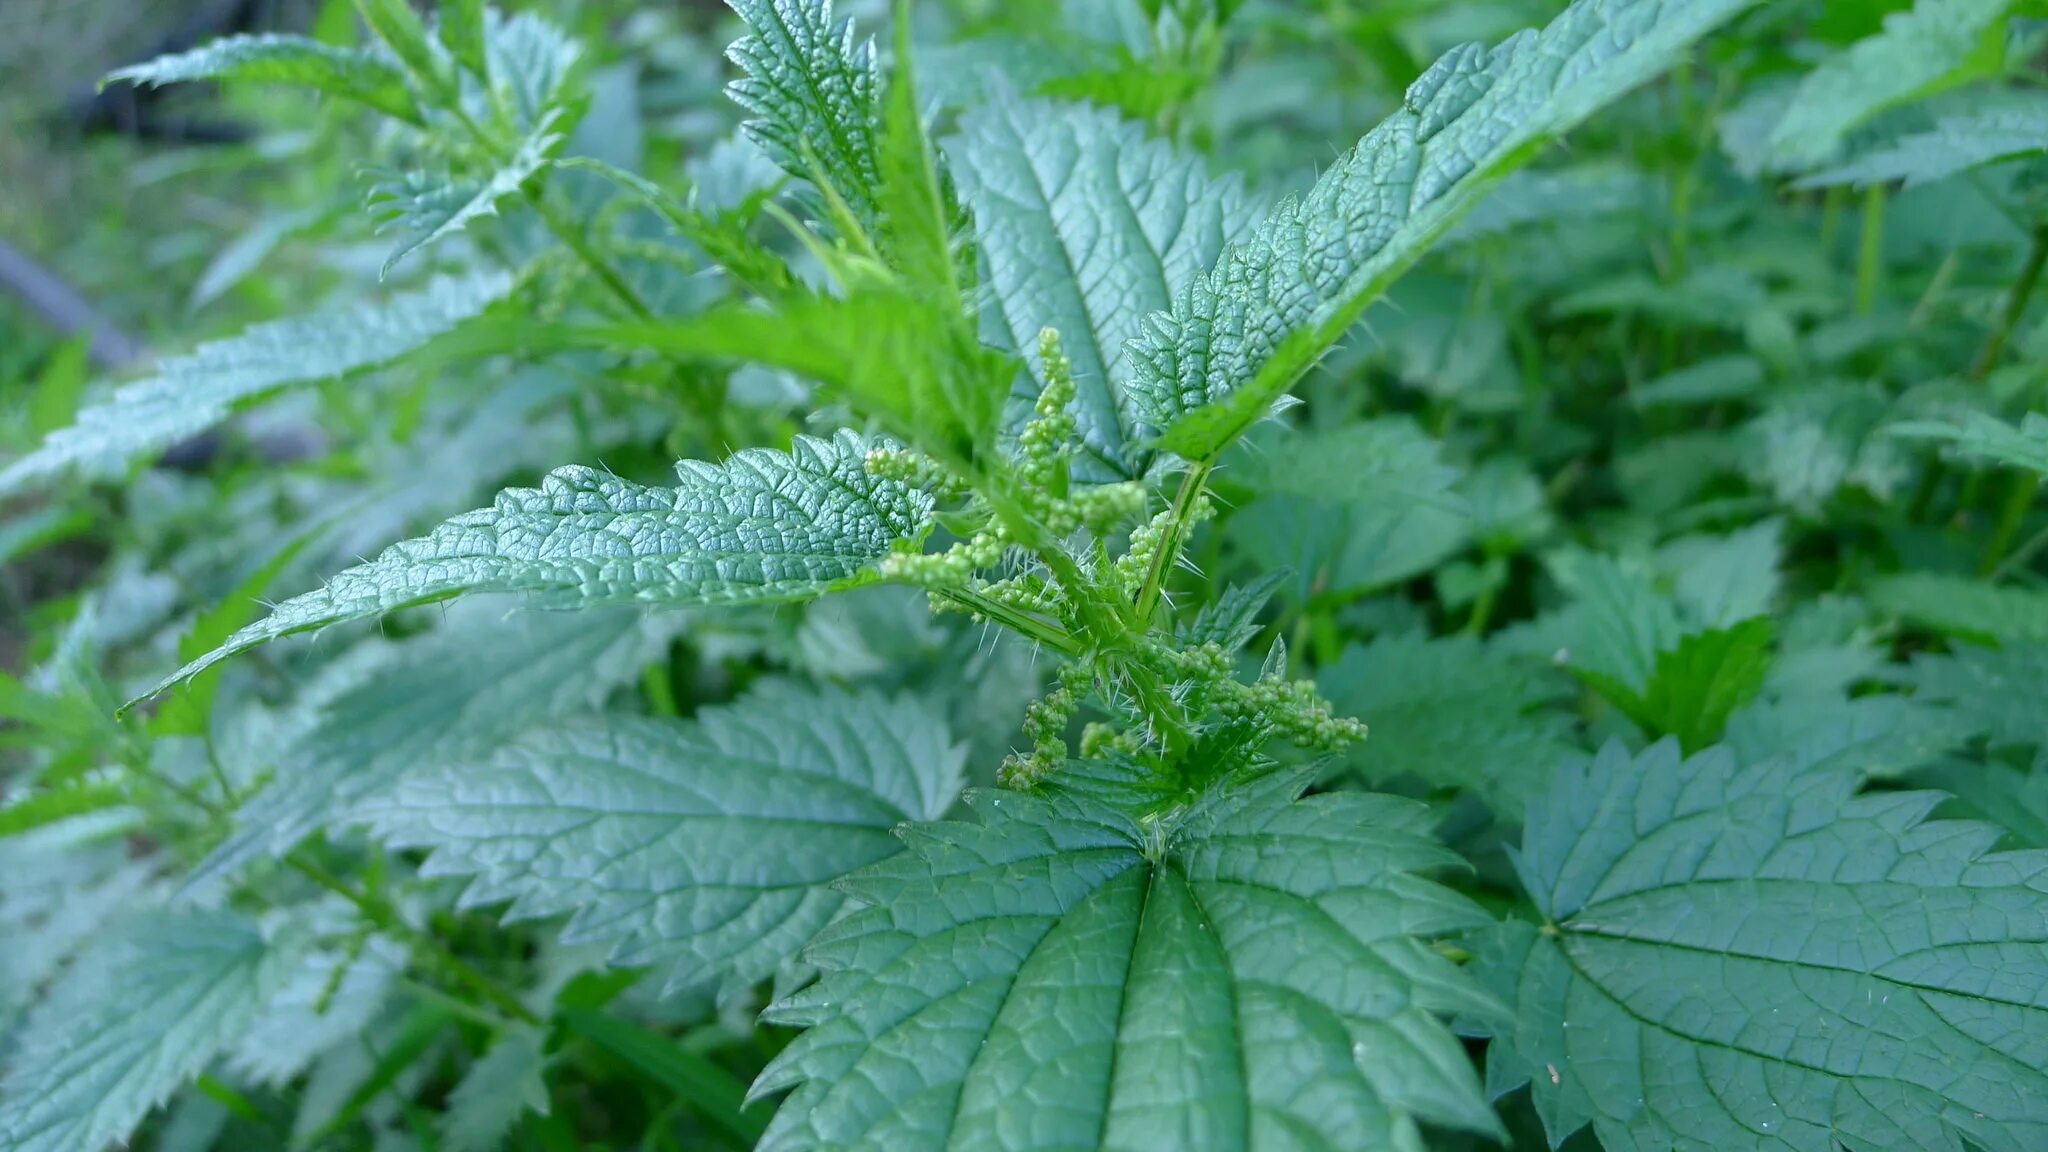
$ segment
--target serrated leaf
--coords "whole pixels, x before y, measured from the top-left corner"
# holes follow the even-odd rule
[[[1230,461],[1219,481],[1248,489],[1248,498],[1231,515],[1224,528],[1226,543],[1261,574],[1293,571],[1298,601],[1324,595],[1350,597],[1428,571],[1465,546],[1471,538],[1471,522],[1462,501],[1449,490],[1459,473],[1442,461],[1442,445],[1409,421],[1396,417],[1310,431],[1277,430],[1272,437],[1253,437]]]
[[[485,50],[489,73],[495,85],[502,87],[510,97],[513,130],[524,136],[540,131],[544,122],[557,113],[565,118],[574,112],[567,84],[581,55],[581,46],[555,25],[529,11],[505,16],[492,7],[485,10]],[[465,92],[465,102],[470,105],[472,117],[479,118],[495,114],[490,101],[480,93]],[[569,125],[563,121],[556,126],[565,132]]]
[[[1829,161],[1849,132],[1886,109],[1961,81],[1994,37],[2003,42],[2002,24],[2012,0],[1918,0],[1911,11],[1888,15],[1883,30],[1826,61],[1801,80],[1764,144],[1770,166],[1783,170],[1800,170]]]
[[[236,812],[235,831],[206,857],[187,884],[194,887],[222,878],[265,854],[283,855],[313,831],[348,821],[357,807],[378,796],[409,772],[437,764],[481,758],[536,726],[600,706],[611,690],[632,677],[671,634],[674,623],[646,621],[630,610],[522,614],[509,619],[480,605],[468,610],[459,605],[436,631],[378,654],[371,674],[358,673],[326,700],[315,723],[282,747],[266,747],[264,767],[276,767],[276,778]]]
[[[1871,583],[1866,594],[1873,608],[1939,634],[1981,641],[2048,641],[2048,594],[2032,589],[1994,585],[1967,577],[1927,572],[1910,572],[1879,578]]]
[[[1335,163],[1303,198],[1281,203],[1248,240],[1228,248],[1213,269],[1178,288],[1172,310],[1153,315],[1128,351],[1134,374],[1126,385],[1141,423],[1159,435],[1162,447],[1193,459],[1209,459],[1263,415],[1391,283],[1505,174],[1528,159],[1536,148],[1671,64],[1687,46],[1748,5],[1741,0],[1578,0],[1542,31],[1521,33],[1492,49],[1466,44],[1437,61],[1406,93],[1402,108]]]
[[[1894,778],[1935,761],[1968,741],[1968,728],[1937,708],[1898,694],[1879,694],[1828,699],[1760,700],[1736,711],[1729,719],[1724,733],[1726,745],[1743,762],[1758,762],[1773,756],[1790,755],[1809,765],[1852,770],[1870,778]]]
[[[0,938],[8,943],[0,951],[0,1037],[13,1037],[17,1018],[79,947],[101,930],[101,926],[145,897],[156,876],[150,863],[131,859],[123,837],[139,823],[139,813],[106,812],[48,825],[0,842]],[[0,1063],[11,1049],[0,1044]]]
[[[517,151],[483,178],[454,176],[444,173],[409,172],[374,185],[370,194],[370,209],[379,220],[379,232],[397,232],[400,243],[379,268],[383,278],[408,255],[464,229],[484,217],[496,215],[498,202],[515,194],[547,165],[562,137],[549,131],[554,118],[544,115],[536,132],[525,139]]]
[[[1656,566],[1671,577],[1673,600],[1690,623],[1708,627],[1726,627],[1769,612],[1780,591],[1784,523],[1779,519],[1768,519],[1725,535],[1690,535],[1667,542],[1657,551]]]
[[[0,1102],[0,1142],[11,1152],[76,1152],[124,1141],[147,1113],[195,1075],[242,1031],[285,968],[254,923],[226,911],[179,914],[155,912],[136,917],[101,936],[63,977],[25,1025]]]
[[[2040,413],[2028,413],[2017,427],[1986,413],[1973,411],[1960,414],[1952,422],[1932,421],[1911,421],[1891,425],[1888,430],[1893,436],[1949,443],[1958,456],[2048,474],[2048,417]],[[2044,122],[2043,146],[2048,146],[2048,122]]]
[[[1124,348],[1149,313],[1170,307],[1172,288],[1207,268],[1255,219],[1258,207],[1237,178],[1210,179],[1200,156],[1182,151],[1105,109],[1004,96],[967,114],[946,150],[964,197],[973,206],[976,241],[993,299],[984,316],[993,337],[1024,354],[1033,376],[1025,383],[1032,398],[1045,382],[1037,351],[1040,329],[1057,328],[1079,390],[1075,408],[1088,460],[1082,478],[1111,479],[1135,476],[1133,418],[1116,383],[1125,376]]]
[[[2038,763],[2029,771],[2017,771],[1997,763],[1986,764],[1961,760],[1948,760],[1912,774],[1910,781],[1913,785],[1935,788],[1952,795],[1954,806],[1974,818],[1997,824],[2009,832],[2015,845],[2032,849],[2048,849],[2048,766]]]
[[[1613,685],[1630,694],[1641,695],[1653,677],[1658,654],[1675,647],[1686,631],[1676,602],[1659,590],[1647,570],[1612,557],[1565,549],[1544,558],[1550,575],[1570,598],[1566,605],[1502,635],[1508,646],[1547,659],[1583,677]]]
[[[2041,1038],[2048,1035],[2048,1008],[2039,993],[2048,976],[2048,852],[1988,853],[2000,832],[1982,824],[1924,821],[1938,794],[1857,792],[1854,771],[1810,766],[1792,755],[1748,764],[1719,748],[1684,761],[1669,741],[1635,757],[1613,744],[1582,769],[1562,772],[1548,797],[1531,811],[1517,868],[1547,927],[1511,922],[1486,932],[1475,947],[1480,978],[1517,1005],[1513,1026],[1498,1032],[1487,1057],[1489,1088],[1498,1095],[1529,1081],[1553,1145],[1589,1123],[1609,1152],[1679,1149],[1910,1152],[1933,1149],[2027,1152],[2048,1137],[2048,1077]]]
[[[387,935],[378,934],[358,939],[352,947],[310,949],[295,960],[249,1025],[236,1037],[227,1059],[235,1071],[262,1085],[280,1088],[305,1071],[325,1051],[365,1030],[387,1002],[405,971],[410,949]],[[325,909],[316,914],[332,920]]]
[[[1309,776],[1292,771],[1232,778],[1150,828],[1079,792],[975,795],[980,823],[915,826],[905,834],[909,850],[847,880],[845,889],[866,907],[825,930],[806,954],[825,976],[769,1010],[772,1021],[809,1027],[761,1075],[755,1095],[801,1084],[779,1110],[761,1149],[1124,1148],[1419,1148],[1418,1120],[1490,1132],[1496,1123],[1475,1092],[1466,1059],[1432,1014],[1464,1005],[1487,1012],[1456,969],[1418,939],[1482,916],[1461,898],[1413,874],[1454,860],[1427,839],[1428,810],[1394,798],[1342,792],[1296,801]]]
[[[168,55],[109,73],[105,82],[125,81],[156,86],[203,80],[239,81],[300,86],[357,102],[413,124],[422,120],[404,73],[386,57],[362,50],[339,48],[296,35],[262,34],[228,36],[189,51]]]
[[[535,489],[509,489],[491,507],[448,520],[425,536],[391,546],[377,558],[335,575],[322,590],[285,600],[267,618],[237,631],[225,644],[174,673],[160,688],[186,679],[220,660],[282,636],[470,593],[515,592],[539,596],[552,607],[634,602],[675,607],[801,600],[878,580],[874,565],[903,543],[920,540],[928,527],[930,496],[864,470],[868,442],[847,431],[830,440],[798,436],[789,452],[745,449],[720,464],[683,461],[674,488],[646,487],[579,466],[556,469]]]
[[[2032,90],[2012,94],[2010,101],[1991,107],[1941,116],[1930,129],[1912,132],[1863,151],[1841,164],[1798,180],[1796,187],[1811,188],[1847,184],[1867,185],[1900,181],[1908,188],[1944,179],[1996,161],[2048,150],[2048,101]]]
[[[1743,459],[1755,480],[1796,511],[1815,516],[1845,485],[1856,484],[1883,498],[1906,476],[1909,460],[1896,443],[1879,434],[1893,408],[1889,397],[1877,386],[1835,382],[1780,395],[1739,433]]]
[[[771,978],[845,903],[829,884],[900,850],[893,828],[942,816],[957,796],[964,756],[940,714],[913,698],[779,685],[763,687],[732,705],[704,709],[689,723],[619,716],[537,730],[485,758],[451,761],[408,777],[395,789],[357,809],[374,834],[398,847],[429,849],[428,873],[474,877],[462,898],[466,907],[509,903],[509,921],[571,914],[564,941],[611,944],[615,964],[661,966],[668,987],[736,991]]]
[[[2036,641],[1994,649],[1962,644],[1943,655],[1917,654],[1905,679],[1913,687],[1915,701],[1939,709],[1973,734],[1985,736],[1994,747],[2040,747],[2048,744],[2048,646]]]
[[[544,1078],[546,1033],[542,1029],[516,1024],[500,1032],[484,1055],[472,1064],[450,1092],[438,1125],[444,1152],[490,1152],[503,1146],[508,1135],[528,1111],[547,1116],[550,1103]]]
[[[1473,792],[1506,819],[1518,819],[1526,803],[1544,787],[1553,766],[1577,751],[1570,738],[1573,717],[1561,710],[1544,707],[1562,696],[1555,679],[1521,662],[1502,658],[1473,636],[1432,639],[1420,634],[1387,636],[1351,649],[1316,677],[1318,689],[1333,705],[1336,713],[1364,720],[1371,731],[1365,744],[1345,754],[1341,762],[1374,783],[1413,777],[1435,787],[1455,787]]]
[[[1194,617],[1175,629],[1181,644],[1186,647],[1197,647],[1210,643],[1218,644],[1228,652],[1236,652],[1251,642],[1259,630],[1257,618],[1284,582],[1282,574],[1271,573],[1247,585],[1230,584],[1214,599],[1202,605]]]
[[[81,410],[75,423],[50,435],[38,449],[0,471],[0,497],[75,472],[94,477],[112,476],[135,460],[201,432],[226,419],[238,406],[290,386],[314,383],[388,365],[474,317],[510,292],[515,279],[500,272],[437,279],[422,289],[375,302],[256,325],[233,337],[201,346],[189,354],[164,361],[151,376],[123,385],[104,401]]]
[[[881,183],[877,141],[881,88],[871,40],[857,40],[851,20],[835,23],[831,0],[729,0],[730,6],[748,25],[752,33],[731,45],[727,55],[744,73],[726,88],[729,96],[754,116],[743,127],[777,164],[793,175],[823,184],[820,190],[844,203],[866,227],[879,217],[871,193]]]
[[[1688,634],[1674,647],[1659,654],[1649,683],[1639,700],[1624,695],[1611,699],[1649,732],[1677,737],[1686,749],[1698,749],[1719,740],[1730,716],[1757,696],[1764,684],[1776,629],[1773,620],[1759,616],[1728,627]]]

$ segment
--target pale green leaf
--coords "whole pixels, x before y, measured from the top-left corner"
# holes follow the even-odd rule
[[[335,575],[322,590],[294,597],[169,678],[166,685],[188,678],[221,659],[283,636],[469,593],[527,593],[554,607],[633,602],[676,607],[801,600],[879,579],[874,566],[894,549],[923,538],[932,504],[929,495],[865,471],[868,442],[848,431],[828,440],[798,436],[789,452],[747,448],[719,464],[680,462],[674,488],[649,488],[583,466],[556,469],[537,488],[502,491],[492,506],[451,519],[424,536],[392,546],[373,560]]]
[[[1934,632],[1978,641],[2048,641],[2048,593],[2033,589],[1995,585],[1963,576],[1924,572],[1908,572],[1876,579],[1866,591],[1872,607]]]
[[[1892,401],[1882,389],[1868,384],[1830,382],[1779,395],[1739,433],[1738,450],[1753,479],[1794,510],[1814,516],[1847,485],[1859,486],[1883,499],[1909,475],[1910,460],[1897,443],[1880,434],[1892,410]]]
[[[512,290],[513,276],[493,272],[438,279],[417,291],[312,315],[265,323],[161,363],[154,374],[116,389],[106,400],[81,410],[75,423],[51,434],[38,449],[0,471],[0,496],[74,472],[100,478],[115,475],[133,461],[199,433],[228,418],[238,406],[290,386],[315,383],[387,365],[475,317]]]
[[[1531,809],[1517,869],[1546,927],[1511,921],[1475,941],[1475,967],[1489,987],[1516,1004],[1513,1025],[1497,1032],[1486,1061],[1490,1090],[1500,1094],[1529,1082],[1553,1145],[1589,1123],[1608,1152],[1712,1149],[1716,1152],[1962,1152],[2030,1152],[2048,1139],[2048,936],[2048,852],[1990,853],[2001,832],[1983,824],[1925,821],[1937,793],[1858,793],[1856,772],[1811,766],[1794,755],[1748,763],[1719,748],[1684,761],[1670,741],[1635,757],[1613,744],[1583,768],[1561,772],[1547,798]]]
[[[1562,696],[1555,674],[1493,652],[1474,636],[1429,639],[1419,633],[1384,637],[1348,650],[1339,661],[1317,673],[1316,684],[1337,713],[1362,719],[1370,729],[1366,743],[1345,754],[1341,762],[1374,783],[1410,777],[1439,788],[1454,787],[1471,791],[1506,819],[1518,819],[1526,803],[1546,785],[1552,767],[1578,751],[1570,739],[1573,717],[1551,706]]]
[[[1676,602],[1657,587],[1652,575],[1641,566],[1574,549],[1558,551],[1544,558],[1551,577],[1568,596],[1566,604],[1503,634],[1503,642],[1513,649],[1544,658],[1587,679],[1637,696],[1645,691],[1654,674],[1658,654],[1675,647],[1687,629]]]
[[[806,953],[824,977],[769,1010],[771,1021],[808,1027],[762,1073],[755,1095],[795,1086],[760,1146],[763,1150],[1175,1148],[1419,1149],[1418,1121],[1492,1132],[1466,1058],[1434,1013],[1492,1008],[1422,937],[1484,920],[1476,907],[1413,873],[1455,860],[1428,840],[1429,810],[1411,802],[1354,792],[1296,800],[1309,775],[1295,771],[1234,777],[1156,823],[1143,824],[1080,792],[989,792],[973,797],[979,823],[913,826],[904,833],[909,850],[846,880],[845,889],[865,907],[826,929]]]
[[[748,25],[752,33],[731,45],[728,54],[744,73],[727,87],[728,96],[752,114],[745,131],[787,172],[822,184],[821,190],[848,206],[864,226],[878,219],[871,191],[879,186],[878,131],[881,87],[871,40],[857,40],[850,20],[835,23],[831,0],[728,0],[732,8]]]
[[[1770,612],[1782,585],[1779,570],[1783,557],[1783,521],[1768,519],[1726,535],[1692,535],[1671,540],[1658,549],[1656,567],[1671,578],[1673,598],[1689,622],[1702,627],[1726,627]]]
[[[443,1152],[490,1152],[503,1146],[508,1136],[528,1111],[547,1116],[550,1105],[544,1078],[546,1031],[526,1025],[513,1025],[500,1033],[482,1057],[472,1064],[448,1095],[447,1106],[438,1124]]]
[[[1219,474],[1219,484],[1242,485],[1247,494],[1223,527],[1229,549],[1262,575],[1291,571],[1298,602],[1324,595],[1349,597],[1418,575],[1440,564],[1470,543],[1472,524],[1462,501],[1449,490],[1459,473],[1442,460],[1442,445],[1406,419],[1393,418],[1309,431],[1280,430],[1248,440]]]
[[[147,1113],[200,1071],[242,1032],[286,969],[283,955],[269,947],[254,923],[228,912],[152,913],[130,919],[99,937],[62,978],[24,1026],[0,1103],[0,1145],[12,1152],[80,1152],[124,1141]]]
[[[1959,82],[1991,46],[1994,63],[2003,39],[2003,19],[2013,0],[1919,0],[1910,11],[1887,16],[1883,30],[1822,63],[1800,82],[1764,144],[1770,166],[1785,170],[1801,170],[1829,161],[1851,131],[1885,110]]]
[[[1970,733],[1985,736],[1994,747],[2041,747],[2048,744],[2048,646],[2038,641],[1992,649],[1960,644],[1944,655],[1922,654],[1916,657],[1905,680],[1913,687],[1915,701],[1939,709]]]
[[[1853,770],[1871,778],[1893,778],[1933,762],[1968,741],[1967,725],[1936,707],[1894,693],[1850,697],[1759,700],[1733,713],[1724,732],[1726,745],[1744,762],[1757,762],[1776,755],[1792,754],[1805,764]]]
[[[1182,151],[1105,109],[1008,97],[971,111],[947,151],[965,200],[973,206],[976,241],[993,299],[983,316],[995,339],[1024,353],[1033,375],[1028,390],[1033,397],[1045,381],[1037,353],[1040,329],[1057,328],[1080,392],[1075,407],[1088,460],[1083,477],[1102,479],[1134,476],[1132,416],[1116,383],[1125,376],[1124,349],[1148,313],[1170,308],[1172,289],[1208,267],[1225,247],[1249,228],[1259,208],[1237,178],[1210,179],[1200,156]]]
[[[939,713],[914,698],[769,684],[730,705],[704,709],[690,723],[619,716],[538,729],[487,757],[441,763],[356,809],[375,835],[397,847],[429,849],[428,873],[473,877],[461,898],[466,907],[508,904],[508,921],[570,915],[564,942],[611,944],[614,964],[660,966],[668,988],[738,991],[768,979],[845,904],[832,882],[898,851],[897,825],[941,817],[957,797],[964,757]]]
[[[1540,32],[1525,32],[1490,50],[1474,43],[1439,59],[1408,91],[1401,108],[1328,169],[1304,197],[1278,205],[1251,238],[1228,248],[1212,270],[1177,288],[1173,309],[1152,316],[1128,351],[1133,373],[1127,385],[1141,424],[1161,436],[1161,446],[1191,458],[1209,459],[1253,423],[1343,334],[1375,298],[1505,174],[1529,158],[1538,147],[1673,63],[1690,44],[1748,5],[1741,0],[1579,0]]]
[[[568,83],[582,52],[578,43],[550,22],[528,11],[506,16],[493,7],[485,10],[485,47],[488,70],[495,87],[509,93],[513,129],[525,137],[541,131],[546,121],[558,114],[565,117],[576,111]],[[465,90],[465,101],[475,119],[493,115],[491,103],[482,93]],[[566,132],[566,122],[556,126]]]
[[[364,1031],[388,1001],[405,972],[410,949],[388,936],[376,933],[348,944],[307,950],[292,964],[250,1024],[236,1037],[227,1062],[238,1073],[261,1085],[281,1087],[298,1076],[326,1051]],[[314,909],[315,922],[335,935],[352,930],[356,925],[352,907],[325,905]]]
[[[1759,391],[1765,382],[1764,365],[1751,355],[1729,354],[1701,359],[1630,390],[1629,401],[1638,408],[1701,406],[1749,398]]]
[[[212,41],[191,51],[168,55],[110,73],[105,81],[157,85],[206,80],[240,81],[301,86],[361,103],[393,117],[417,123],[422,118],[403,72],[385,56],[362,50],[333,47],[301,36],[267,34],[232,36]]]
[[[1998,824],[2010,832],[2015,845],[2033,849],[2048,849],[2048,764],[2037,763],[2031,771],[2018,771],[1996,763],[1979,763],[1956,759],[1944,761],[1912,774],[1912,784],[1935,788],[1951,794],[1957,807],[1975,818]]]
[[[1932,421],[1905,422],[1892,425],[1887,430],[1895,436],[1949,443],[1956,454],[1964,458],[2020,468],[2048,475],[2048,417],[2040,413],[2028,413],[2017,427],[1987,413],[1973,411],[1962,414],[1952,422]]]
[[[380,276],[387,276],[403,258],[497,212],[499,200],[518,194],[525,184],[549,164],[551,154],[562,138],[548,131],[553,117],[544,116],[538,129],[522,143],[518,150],[484,177],[457,177],[444,173],[409,172],[376,184],[370,192],[370,209],[379,219],[379,231],[397,233],[400,242],[381,267]]]
[[[596,708],[614,688],[635,676],[676,627],[629,610],[524,613],[509,618],[480,604],[453,608],[442,625],[427,635],[374,653],[369,673],[343,668],[344,686],[329,695],[303,734],[263,751],[276,777],[237,812],[234,832],[207,857],[188,882],[195,887],[220,878],[267,854],[282,855],[315,830],[348,821],[357,807],[377,797],[407,773],[432,765],[484,757],[533,727]]]
[[[1944,179],[1996,161],[2048,151],[2048,99],[2030,89],[1990,107],[1942,115],[1931,128],[1910,133],[1862,151],[1844,163],[1798,180],[1797,187],[1808,188],[1847,184],[1866,185],[1902,181],[1907,188]]]

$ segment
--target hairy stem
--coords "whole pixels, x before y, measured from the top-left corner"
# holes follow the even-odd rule
[[[1002,624],[1039,643],[1069,656],[1079,655],[1082,649],[1073,636],[1053,622],[1001,603],[969,589],[940,589],[940,595],[980,615]]]
[[[389,903],[359,890],[328,871],[298,850],[285,857],[286,864],[318,885],[352,904],[375,926],[414,945],[427,953],[457,980],[513,1018],[527,1024],[539,1024],[540,1020],[515,997],[456,955],[437,938],[408,924]]]
[[[1165,538],[1161,540],[1149,566],[1136,600],[1136,621],[1142,627],[1150,621],[1162,594],[1166,575],[1180,556],[1190,510],[1201,494],[1213,465],[1206,462],[1195,465],[1185,474],[1169,511]]]

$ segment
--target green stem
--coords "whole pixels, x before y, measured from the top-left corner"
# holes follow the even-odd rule
[[[2018,547],[2010,552],[1989,575],[1990,582],[1996,583],[2025,567],[2044,547],[2048,547],[2048,525],[2044,525]]]
[[[512,995],[451,951],[436,938],[407,924],[389,904],[365,894],[306,857],[303,852],[295,851],[285,857],[285,863],[318,885],[352,904],[375,926],[410,943],[430,955],[455,978],[514,1019],[529,1024],[538,1025],[541,1021]]]
[[[569,219],[545,195],[534,189],[527,189],[525,197],[552,233],[573,251],[614,296],[618,298],[637,319],[652,320],[655,314],[639,294],[591,243],[589,237],[579,222]]]
[[[433,956],[456,977],[517,1020],[534,1025],[541,1022],[516,999],[458,957],[437,939],[406,924],[389,904],[355,888],[307,857],[303,850],[295,850],[284,857],[284,864],[358,908],[372,924],[404,939]],[[136,764],[134,770],[216,820],[226,820],[228,811],[198,793],[143,764]]]
[[[2004,557],[2032,505],[2039,486],[2040,474],[2029,471],[2014,478],[2001,508],[1998,521],[1978,568],[1978,575],[1988,577],[1999,571]]]
[[[1186,473],[1170,508],[1165,527],[1165,536],[1159,543],[1150,563],[1136,600],[1136,621],[1142,627],[1149,623],[1162,594],[1166,574],[1179,557],[1190,511],[1202,491],[1213,465],[1205,462],[1194,466]]]
[[[1998,323],[1988,336],[1972,366],[1970,377],[1973,381],[1983,381],[1996,365],[2025,310],[2048,262],[2048,227],[2034,231],[2031,248],[2019,276],[2013,284]]]
[[[1874,182],[1866,192],[1861,232],[1856,294],[1856,311],[1860,314],[1869,314],[1875,305],[1879,279],[1883,269],[1882,263],[1886,190],[1882,184]]]
[[[950,589],[939,589],[939,594],[978,614],[1002,624],[1046,646],[1069,656],[1079,655],[1082,650],[1074,637],[1054,623],[991,599],[970,589]]]

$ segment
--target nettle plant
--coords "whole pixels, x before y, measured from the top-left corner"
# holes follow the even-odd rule
[[[936,146],[912,73],[906,13],[886,54],[816,1],[733,0],[750,33],[731,48],[751,137],[792,183],[716,208],[561,147],[584,108],[573,43],[542,21],[448,0],[429,24],[401,0],[359,0],[374,44],[353,50],[287,37],[235,38],[125,72],[152,84],[205,78],[305,85],[387,117],[381,143],[405,175],[378,178],[372,205],[399,238],[386,270],[516,204],[529,222],[486,265],[348,313],[279,321],[173,361],[117,392],[0,475],[0,489],[124,466],[289,385],[369,370],[430,345],[439,358],[592,353],[658,363],[707,421],[727,419],[700,366],[755,363],[811,380],[848,429],[679,465],[666,485],[565,466],[247,619],[234,607],[201,620],[157,715],[218,702],[220,661],[284,636],[487,592],[551,610],[425,645],[330,690],[309,721],[355,752],[258,789],[164,779],[218,822],[183,901],[109,932],[60,978],[11,1053],[0,1137],[15,1152],[93,1149],[126,1138],[159,1100],[223,1060],[260,1080],[301,1073],[306,1032],[349,1032],[357,988],[415,966],[492,1039],[449,1098],[446,1148],[487,1147],[547,1096],[558,1031],[618,1052],[709,1112],[712,1138],[770,1148],[1387,1148],[1506,1134],[1492,1101],[1526,1085],[1554,1145],[1589,1127],[1606,1149],[2041,1149],[2048,1131],[2048,852],[1999,851],[1990,825],[1932,819],[1933,793],[1863,790],[1869,724],[1721,743],[1731,710],[1756,695],[1772,630],[1764,620],[1645,607],[1582,675],[1657,743],[1570,757],[1528,709],[1541,694],[1465,648],[1374,649],[1370,675],[1399,725],[1403,677],[1463,676],[1489,703],[1533,780],[1476,772],[1474,791],[1523,832],[1508,853],[1524,899],[1484,906],[1455,887],[1463,859],[1435,837],[1440,814],[1415,799],[1318,784],[1324,762],[1370,731],[1292,671],[1284,642],[1248,654],[1272,582],[1176,596],[1198,527],[1218,513],[1218,467],[1408,268],[1541,146],[1684,58],[1744,0],[1577,0],[1542,29],[1449,53],[1305,193],[1271,204],[1115,110],[994,92]],[[973,768],[940,709],[912,696],[774,682],[688,718],[571,711],[639,668],[675,618],[629,608],[719,609],[809,600],[885,582],[926,591],[932,608],[1023,639],[1049,675],[992,787],[961,791]],[[517,919],[568,915],[567,935],[672,988],[777,989],[761,1019],[798,1031],[766,1061],[743,1109],[717,1065],[578,1004],[511,995],[419,926],[427,912],[327,869],[303,842],[339,815]],[[576,207],[575,189],[599,187],[656,215],[721,270],[729,296],[681,315],[650,299]],[[1284,429],[1257,467],[1305,486],[1412,467],[1415,444],[1380,434],[1292,452]],[[1769,130],[1778,170],[1844,184],[1888,175],[1883,155],[1828,173],[1818,95]],[[1985,420],[1918,430],[2039,469],[2041,430]],[[335,899],[254,910],[235,884],[269,858]],[[296,1137],[314,1144],[344,1130],[408,1065],[387,1060]],[[1627,573],[1588,559],[1557,572],[1590,613],[1640,594]],[[1198,59],[1226,9],[1152,4]],[[566,268],[595,288],[600,307],[527,309]],[[91,776],[32,798],[50,813],[92,811],[108,793]],[[448,1019],[444,1008],[385,1037],[385,1052],[421,1054]],[[491,728],[568,715],[493,746]]]

